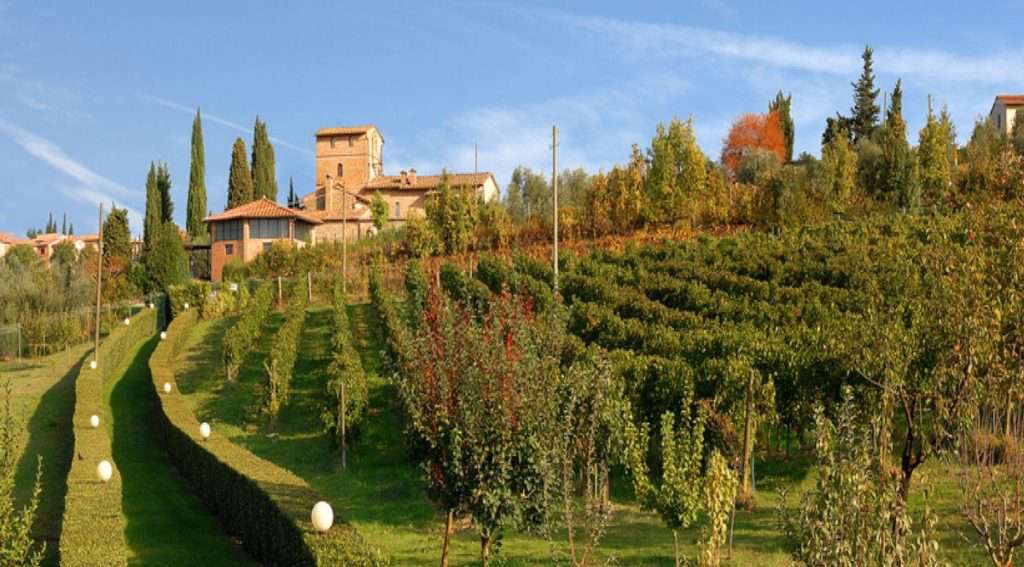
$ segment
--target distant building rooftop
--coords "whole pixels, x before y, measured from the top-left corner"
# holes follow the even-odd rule
[[[206,223],[239,219],[260,218],[295,218],[311,224],[321,224],[320,220],[308,214],[282,206],[264,197],[262,198],[205,218]]]

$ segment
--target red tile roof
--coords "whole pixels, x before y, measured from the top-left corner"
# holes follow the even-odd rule
[[[407,190],[414,191],[421,190],[425,191],[435,189],[439,186],[442,175],[417,175],[414,184],[408,175],[403,183],[402,176],[394,176],[388,175],[378,177],[370,181],[364,189],[369,190],[388,189]],[[489,178],[493,178],[492,174],[488,172],[479,173],[448,173],[448,184],[453,187],[465,186],[477,188],[482,186]]]
[[[1024,105],[1024,94],[1004,94],[996,96],[996,101],[1000,102],[1007,105]]]
[[[263,218],[293,218],[313,224],[321,224],[320,220],[308,214],[282,206],[264,197],[257,200],[206,218],[205,223],[238,219]]]
[[[9,233],[0,232],[0,243],[12,244],[17,242],[20,240],[13,235]]]
[[[31,239],[32,243],[39,245],[43,245],[52,243],[63,239],[65,236],[58,233],[44,233],[42,234],[38,234],[35,238]]]

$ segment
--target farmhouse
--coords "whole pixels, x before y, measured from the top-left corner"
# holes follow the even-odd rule
[[[313,229],[322,222],[300,211],[282,206],[266,198],[257,200],[203,219],[209,228],[211,240],[210,259],[210,276],[213,281],[221,281],[224,265],[231,260],[238,259],[245,262],[251,261],[261,252],[270,248],[274,242],[283,241],[302,246],[311,241]]]
[[[383,137],[374,125],[321,128],[316,133],[316,167],[315,190],[300,199],[297,206],[323,223],[314,230],[315,242],[340,240],[346,230],[349,238],[357,238],[372,233],[372,218],[369,205],[375,194],[379,193],[388,204],[389,224],[400,225],[411,216],[424,214],[428,195],[437,189],[441,181],[441,175],[420,175],[415,169],[403,170],[397,175],[385,175],[383,168]],[[473,187],[486,201],[497,198],[500,190],[492,173],[447,173],[450,186]]]
[[[1007,134],[1011,133],[1018,111],[1024,107],[1024,94],[1004,94],[997,95],[990,110],[989,119],[996,127],[1001,132]]]

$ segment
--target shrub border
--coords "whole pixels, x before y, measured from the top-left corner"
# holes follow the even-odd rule
[[[94,429],[89,422],[91,415],[104,416],[104,385],[139,343],[153,336],[156,326],[156,310],[147,309],[132,317],[130,326],[117,325],[99,346],[98,370],[90,370],[86,361],[80,366],[75,381],[75,407],[73,421],[74,454],[67,478],[67,489],[59,549],[61,566],[124,566],[131,554],[124,535],[125,527],[122,505],[122,486],[120,472],[113,458],[112,443],[106,422]],[[108,483],[101,483],[96,476],[96,466],[104,458],[114,465],[114,474]]]
[[[158,345],[149,361],[153,386],[152,395],[156,396],[161,410],[153,414],[169,455],[182,476],[188,479],[196,493],[208,508],[219,517],[226,532],[240,540],[244,549],[253,557],[265,565],[294,567],[337,565],[369,566],[384,565],[388,562],[365,543],[352,526],[336,517],[334,527],[325,534],[316,533],[309,518],[313,504],[323,499],[303,479],[233,443],[215,431],[207,441],[199,436],[199,424],[188,401],[179,394],[175,378],[175,359],[183,349],[190,329],[197,321],[196,310],[189,310],[175,319],[167,329],[167,338]],[[172,383],[172,394],[162,394],[163,383]]]

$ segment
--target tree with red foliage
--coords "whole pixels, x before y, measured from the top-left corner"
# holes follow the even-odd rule
[[[426,474],[429,494],[447,513],[441,565],[447,565],[449,544],[455,516],[470,514],[480,529],[482,566],[487,566],[492,542],[506,525],[535,526],[546,520],[545,458],[540,454],[553,444],[558,428],[558,386],[560,379],[561,334],[548,330],[558,328],[535,314],[529,300],[505,294],[495,295],[480,318],[471,308],[448,299],[436,287],[430,290],[417,335],[410,340],[402,364],[402,392],[414,451]]]
[[[729,171],[735,172],[744,155],[755,150],[765,150],[778,157],[780,164],[785,160],[786,152],[786,142],[778,112],[773,111],[766,114],[759,114],[749,113],[741,115],[733,124],[728,135],[723,142],[722,162]]]

